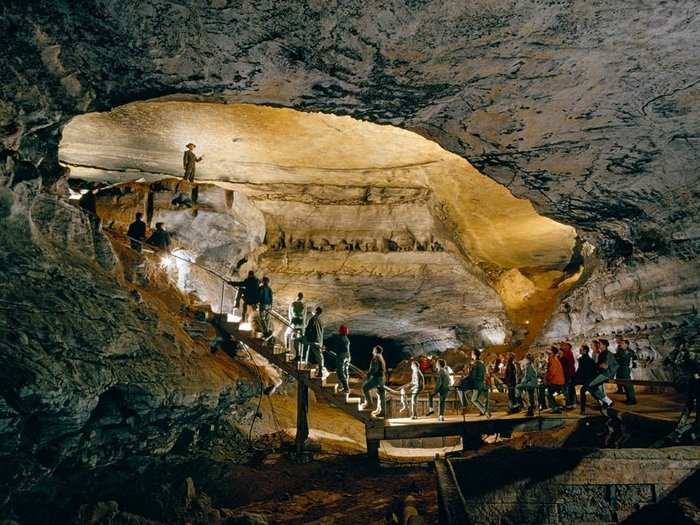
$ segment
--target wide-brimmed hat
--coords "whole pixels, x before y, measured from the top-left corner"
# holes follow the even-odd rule
[[[195,147],[197,146],[193,143],[190,143],[186,144],[186,147],[189,148],[191,146]]]

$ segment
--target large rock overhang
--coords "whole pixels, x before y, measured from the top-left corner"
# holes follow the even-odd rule
[[[149,187],[154,208],[146,216],[169,224],[180,244],[201,262],[226,272],[246,256],[251,264],[234,267],[242,273],[252,266],[268,274],[279,293],[278,304],[283,309],[301,289],[313,303],[324,305],[332,322],[350,324],[359,334],[401,339],[405,344],[427,350],[467,344],[471,346],[490,346],[510,341],[509,309],[513,302],[523,302],[535,287],[522,273],[519,279],[530,285],[498,295],[496,284],[506,272],[551,273],[550,281],[560,278],[573,253],[575,229],[538,215],[529,202],[514,197],[507,189],[482,175],[466,161],[417,134],[387,125],[377,125],[347,117],[244,104],[224,104],[171,98],[130,104],[106,113],[93,113],[76,117],[64,129],[59,158],[74,179],[110,184],[133,182],[127,195],[102,197],[100,208],[107,218],[124,224],[147,199],[134,196],[134,186]],[[186,143],[193,142],[204,159],[198,166],[198,212],[170,205],[182,172],[182,152]],[[213,288],[202,283],[194,288]]]

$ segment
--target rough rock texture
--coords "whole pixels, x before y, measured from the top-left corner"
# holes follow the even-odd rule
[[[264,103],[350,115],[415,130],[467,159],[483,173],[508,186],[516,195],[530,199],[542,213],[578,228],[594,242],[605,260],[623,253],[645,265],[655,266],[655,254],[696,257],[698,247],[697,214],[698,157],[700,66],[697,59],[698,3],[688,0],[666,4],[636,0],[611,6],[608,2],[483,0],[468,3],[395,1],[371,8],[360,2],[345,2],[333,8],[324,3],[258,4],[246,7],[219,0],[210,2],[105,2],[92,6],[63,2],[12,2],[3,6],[2,31],[9,36],[3,55],[1,119],[3,172],[15,182],[40,175],[55,181],[57,146],[61,127],[76,114],[161,95],[188,93],[232,101]],[[629,271],[625,263],[606,273],[609,283]],[[691,287],[680,305],[697,300],[697,287]],[[584,311],[585,302],[571,300],[571,311]]]
[[[688,478],[694,477],[700,463],[700,454],[696,447],[677,447],[661,450],[570,450],[562,449],[545,451],[536,449],[517,452],[502,450],[480,457],[453,462],[457,480],[466,499],[465,509],[470,523],[607,523],[616,522],[649,523],[649,508],[666,499],[673,502],[676,489]],[[474,468],[489,472],[488,479],[473,477]],[[683,510],[667,514],[667,518],[676,518],[682,523]]]
[[[226,418],[244,418],[247,414],[246,402],[258,387],[246,371],[224,357],[213,357],[206,346],[193,340],[174,318],[145,300],[136,290],[123,287],[115,277],[116,256],[102,234],[95,231],[90,220],[76,208],[39,191],[35,184],[25,182],[0,194],[3,204],[0,222],[3,249],[0,256],[6,277],[0,286],[0,460],[2,467],[0,514],[11,517],[15,512],[27,518],[38,486],[45,497],[41,512],[34,512],[32,522],[50,522],[50,518],[40,513],[62,504],[55,501],[62,489],[55,482],[63,475],[102,468],[142,456],[142,466],[177,449],[185,449]],[[103,253],[101,267],[96,260],[98,253]]]

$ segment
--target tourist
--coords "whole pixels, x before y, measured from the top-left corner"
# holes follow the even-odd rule
[[[304,344],[309,346],[309,350],[318,366],[317,376],[323,380],[328,374],[324,365],[324,358],[322,349],[324,340],[324,329],[321,317],[323,311],[321,307],[317,307],[314,314],[310,319],[305,329],[304,338]]]
[[[528,398],[528,405],[527,416],[531,418],[534,414],[535,402],[535,392],[538,382],[537,373],[534,366],[532,354],[528,354],[525,359],[525,369],[522,377],[516,388],[517,391],[521,400],[523,399],[523,392],[527,392]]]
[[[345,325],[340,325],[337,336],[333,339],[331,348],[333,349],[336,355],[336,374],[338,378],[338,383],[335,387],[336,392],[340,391],[346,394],[350,394],[349,375],[351,361],[349,333],[349,328]]]
[[[631,370],[634,366],[635,354],[629,347],[629,341],[619,336],[617,342],[617,350],[615,355],[618,365],[618,369],[616,375],[616,379],[627,380],[631,380]],[[626,396],[626,404],[631,405],[636,404],[636,394],[634,384],[630,384],[618,385],[618,391],[623,391]]]
[[[196,163],[203,161],[203,156],[197,157],[194,152],[196,145],[192,143],[188,143],[186,146],[186,149],[183,156],[183,163],[184,173],[183,180],[191,182],[194,182],[196,169]]]
[[[565,376],[563,367],[558,355],[558,348],[555,346],[551,346],[548,352],[548,357],[547,370],[544,378],[544,382],[546,389],[548,403],[552,413],[560,413],[561,409],[554,396],[555,393],[561,393],[565,384]]]
[[[449,394],[450,386],[449,384],[450,380],[445,359],[438,359],[436,366],[436,383],[433,392],[429,394],[427,415],[429,416],[434,413],[434,397],[439,394],[439,412],[438,421],[444,421],[445,408],[447,395]]]
[[[156,227],[152,234],[148,239],[146,243],[154,247],[159,250],[164,251],[168,251],[171,245],[171,241],[170,234],[164,228],[164,222],[157,222]]]
[[[613,405],[613,401],[608,397],[605,388],[605,383],[614,378],[618,367],[617,359],[613,353],[609,351],[609,342],[605,339],[598,339],[599,345],[601,350],[598,355],[597,368],[597,376],[590,382],[588,390],[594,398],[598,400],[604,412]]]
[[[519,404],[517,400],[517,393],[516,389],[517,381],[517,370],[514,355],[509,353],[506,364],[503,382],[507,389],[508,395],[508,410],[510,414],[519,411]]]
[[[581,385],[580,394],[580,411],[583,416],[586,411],[586,394],[590,383],[597,374],[596,367],[596,363],[590,355],[590,349],[588,345],[583,344],[579,349],[580,356],[578,360],[578,368],[575,375],[575,384]]]
[[[307,362],[308,356],[304,350],[303,339],[303,332],[306,325],[306,306],[304,302],[303,292],[299,292],[296,299],[289,305],[288,314],[290,325],[289,331],[287,335],[289,340],[291,336],[295,357],[302,362]]]
[[[548,364],[548,355],[546,352],[538,355],[534,363],[534,367],[536,371],[538,379],[537,394],[539,411],[544,411],[547,407],[547,387],[545,381],[545,376],[547,372]]]
[[[372,358],[367,376],[362,386],[362,393],[363,397],[359,409],[363,410],[367,408],[372,390],[376,390],[378,395],[379,401],[376,409],[372,412],[372,416],[377,418],[384,417],[386,413],[385,385],[386,381],[386,364],[383,355],[383,350],[381,346],[374,346],[372,353]]]
[[[127,236],[130,240],[131,248],[139,252],[141,251],[142,243],[145,239],[146,235],[146,224],[142,221],[143,213],[138,211],[135,215],[135,220],[129,226],[127,232]]]
[[[481,415],[487,414],[488,410],[488,390],[486,384],[486,368],[481,358],[481,350],[475,349],[472,353],[472,364],[468,376],[462,379],[457,389],[459,400],[463,409],[467,409],[467,403],[470,402],[478,409]],[[480,402],[480,398],[482,394],[486,394],[486,405]],[[469,396],[466,392],[470,392]]]
[[[432,368],[432,363],[431,359],[427,356],[425,355],[421,355],[418,359],[419,366],[422,373],[425,374],[431,372]]]
[[[412,373],[409,391],[411,395],[410,404],[410,415],[411,419],[417,419],[416,410],[416,405],[418,396],[423,390],[425,386],[425,379],[418,363],[414,359],[411,362],[411,369]]]
[[[695,352],[694,354],[685,348],[681,358],[681,363],[687,376],[686,397],[686,402],[675,431],[679,440],[690,429],[690,439],[697,442],[700,438],[700,353]],[[695,421],[693,425],[689,424],[688,421],[692,414],[695,409]]]
[[[562,342],[559,346],[559,352],[558,356],[563,367],[565,382],[564,387],[564,391],[566,407],[568,409],[574,408],[576,403],[576,395],[575,391],[574,378],[576,370],[576,363],[571,344],[567,342]]]
[[[229,281],[230,285],[238,287],[238,292],[236,300],[237,308],[240,303],[240,298],[242,297],[244,301],[244,306],[242,316],[242,322],[252,322],[252,318],[258,306],[260,291],[260,283],[253,270],[250,270],[246,279],[242,281]]]
[[[270,319],[273,303],[273,292],[270,286],[270,277],[264,276],[259,291],[260,319],[263,337],[268,338],[272,333],[270,323]]]

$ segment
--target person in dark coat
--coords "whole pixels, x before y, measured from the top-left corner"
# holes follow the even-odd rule
[[[383,357],[383,349],[380,345],[373,348],[373,355],[367,377],[362,386],[363,399],[359,407],[360,411],[366,409],[369,403],[371,390],[376,390],[379,397],[379,402],[377,407],[372,413],[372,417],[384,417],[386,413],[386,400],[385,395],[386,373],[387,368],[386,363]]]
[[[516,394],[517,376],[517,370],[514,357],[511,353],[507,358],[503,379],[503,383],[506,385],[508,394],[508,404],[509,412],[512,413],[519,411],[519,405]]]
[[[309,346],[309,350],[318,364],[318,377],[324,378],[328,375],[324,365],[323,347],[324,339],[324,329],[321,317],[323,311],[321,307],[317,307],[314,314],[310,319],[305,329],[304,336],[304,343]]]
[[[349,333],[349,328],[345,325],[341,325],[336,335],[332,341],[331,346],[336,356],[336,374],[338,378],[338,383],[336,386],[336,392],[339,390],[346,394],[350,394],[349,377],[349,372],[351,360]]]
[[[463,378],[457,388],[458,397],[463,410],[466,409],[467,402],[471,402],[479,411],[481,415],[485,415],[489,412],[488,405],[489,392],[486,383],[486,368],[484,362],[480,359],[481,355],[481,350],[475,349],[472,353],[472,364],[468,376]],[[486,403],[482,403],[480,399],[483,394],[486,398]]]
[[[427,415],[429,416],[434,413],[434,397],[439,395],[439,410],[438,421],[444,421],[446,399],[449,393],[450,385],[450,378],[447,370],[447,366],[444,359],[438,359],[436,367],[436,383],[433,391],[428,398],[428,407]]]
[[[582,344],[579,350],[578,368],[575,375],[574,384],[581,385],[580,394],[580,408],[581,414],[585,414],[586,410],[586,393],[590,383],[597,374],[597,366],[595,361],[590,355],[590,349],[588,345]]]
[[[129,226],[127,232],[127,236],[130,240],[131,248],[140,252],[142,247],[142,243],[145,239],[146,235],[146,223],[142,220],[143,214],[142,212],[136,212],[135,219]]]
[[[188,143],[186,146],[186,149],[183,156],[183,163],[184,173],[183,180],[191,182],[194,182],[196,169],[196,163],[203,161],[203,156],[197,157],[194,152],[196,145],[192,143]]]
[[[267,277],[263,277],[258,296],[259,297],[260,313],[260,320],[262,331],[264,337],[268,337],[272,334],[270,323],[270,314],[273,304],[273,292],[270,286],[270,279]]]
[[[618,369],[616,375],[616,379],[631,380],[631,371],[634,365],[634,361],[636,357],[635,353],[630,349],[628,340],[621,338],[617,338],[617,351],[615,355],[618,363]],[[637,404],[635,388],[633,384],[627,385],[618,385],[618,392],[623,391],[626,396],[626,404],[631,405]]]
[[[156,222],[156,227],[151,236],[146,240],[147,244],[164,251],[168,251],[171,245],[171,241],[170,234],[164,228],[164,223],[160,222]]]
[[[230,284],[239,288],[239,293],[243,296],[244,302],[244,308],[242,317],[242,321],[246,322],[250,322],[259,304],[260,286],[260,282],[256,276],[254,271],[252,270],[248,272],[248,277],[242,281],[229,281]]]
[[[566,408],[573,408],[576,403],[576,396],[575,392],[574,379],[576,368],[576,362],[572,350],[572,346],[567,342],[562,342],[559,346],[559,352],[558,356],[563,367],[565,379],[564,390]]]

